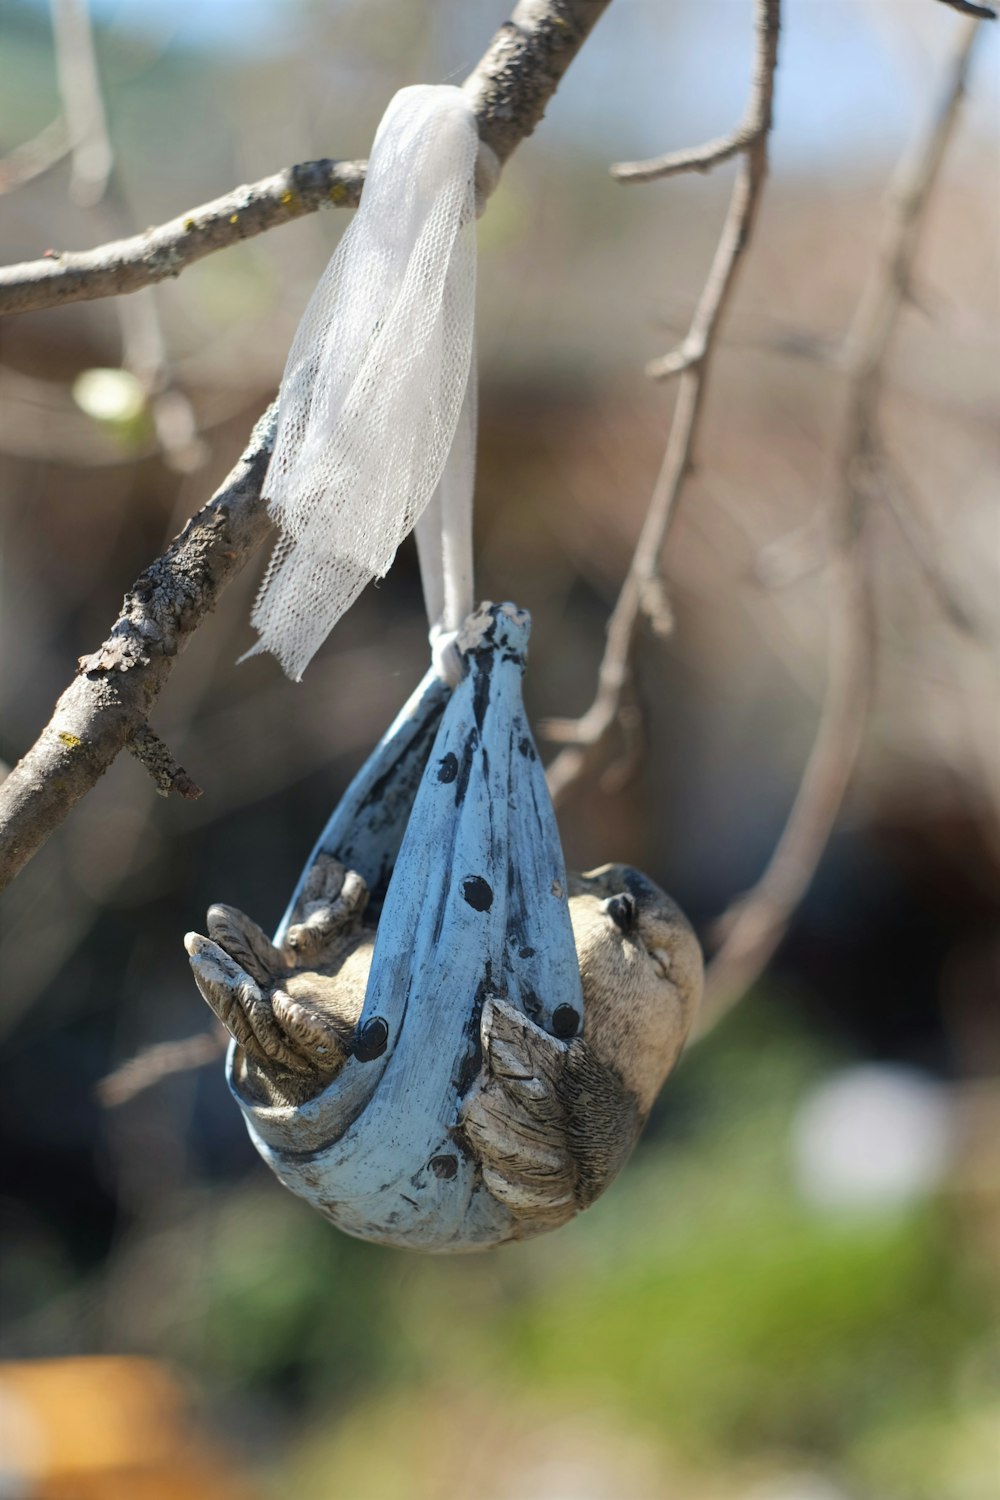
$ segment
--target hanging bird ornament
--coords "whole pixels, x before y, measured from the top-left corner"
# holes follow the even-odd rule
[[[483,1248],[555,1229],[593,1202],[624,1164],[689,1031],[701,992],[702,959],[692,928],[670,898],[638,871],[616,864],[567,878],[555,818],[520,694],[531,621],[512,604],[472,606],[471,510],[476,411],[469,264],[477,176],[484,173],[473,114],[461,90],[444,87],[401,90],[379,126],[360,209],[303,318],[281,386],[277,443],[266,486],[281,537],[253,616],[262,641],[296,677],[367,579],[386,571],[401,537],[415,525],[431,633],[433,667],[349,787],[316,844],[273,941],[250,919],[228,905],[209,908],[206,937],[191,932],[185,941],[200,992],[232,1036],[226,1075],[255,1145],[281,1181],[346,1232],[376,1242],[439,1252]],[[387,227],[395,190],[406,202]],[[363,408],[367,438],[355,431]]]

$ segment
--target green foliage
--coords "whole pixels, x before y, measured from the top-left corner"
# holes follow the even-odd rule
[[[295,1391],[316,1412],[318,1439],[308,1466],[314,1476],[354,1473],[360,1487],[372,1432],[392,1424],[414,1463],[409,1493],[418,1494],[424,1424],[440,1425],[444,1442],[471,1392],[516,1423],[516,1404],[528,1402],[535,1413],[598,1410],[615,1431],[634,1435],[698,1473],[791,1451],[896,1500],[980,1500],[974,1485],[952,1488],[946,1474],[962,1433],[996,1413],[1000,1384],[988,1358],[975,1363],[987,1297],[961,1220],[941,1201],[889,1216],[826,1215],[800,1201],[789,1168],[789,1125],[797,1100],[836,1060],[758,1005],[692,1053],[670,1091],[674,1103],[621,1179],[597,1206],[556,1236],[479,1257],[435,1261],[354,1244],[269,1187],[231,1205],[219,1218],[204,1283],[209,1308],[201,1373],[229,1384]],[[407,1464],[397,1448],[380,1459],[384,1488],[357,1493],[399,1494]]]

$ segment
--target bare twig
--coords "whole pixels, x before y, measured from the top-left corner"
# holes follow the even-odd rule
[[[743,121],[731,133],[694,148],[685,149],[645,161],[618,163],[611,168],[612,174],[618,181],[642,183],[694,171],[703,173],[745,152],[770,131],[778,35],[778,18],[775,14],[773,27],[767,30],[758,9],[757,33],[758,43],[750,92]],[[677,372],[687,366],[677,364]]]
[[[203,794],[201,789],[173,757],[168,748],[156,733],[147,725],[143,724],[136,729],[127,742],[127,748],[150,774],[161,796],[167,796],[173,791],[187,800],[196,800]]]
[[[0,269],[0,314],[18,313],[128,293],[178,275],[188,266],[207,255],[310,213],[327,204],[356,206],[364,179],[364,162],[322,160],[297,165],[249,186],[244,186],[153,229],[83,252],[49,252],[45,258]]]
[[[11,192],[50,170],[69,154],[70,147],[65,121],[60,115],[32,138],[11,149],[0,162],[0,194]]]
[[[63,252],[0,270],[0,315],[58,306],[64,303],[120,295],[177,275],[189,265],[208,254],[332,204],[353,207],[359,202],[366,162],[323,160],[295,166],[219,198],[139,235],[82,252]],[[509,22],[502,26],[485,55],[464,86],[473,100],[481,139],[492,148],[501,163],[538,124],[557,85],[610,0],[519,0]]]
[[[959,112],[979,23],[974,22],[961,27],[943,96],[925,137],[901,163],[890,193],[880,258],[866,286],[844,347],[844,366],[848,375],[847,407],[839,453],[839,479],[831,510],[830,618],[825,699],[817,733],[788,821],[764,874],[750,892],[733,905],[718,923],[724,939],[709,967],[700,1030],[705,1032],[742,996],[766,966],[813,877],[837,817],[860,747],[874,683],[875,655],[874,605],[866,521],[882,477],[878,414],[888,352],[907,295],[918,238]]]
[[[117,1107],[131,1100],[168,1076],[189,1071],[216,1061],[228,1046],[228,1035],[220,1028],[180,1040],[154,1044],[127,1061],[98,1082],[96,1093],[100,1103],[109,1108]]]
[[[79,674],[64,692],[40,738],[0,785],[0,890],[10,882],[143,727],[181,649],[270,532],[270,524],[260,490],[274,438],[274,408],[258,422],[244,455],[214,498],[134,584],[109,638],[97,652],[81,661]],[[521,0],[464,86],[473,99],[482,137],[503,161],[540,120],[551,94],[610,0]],[[69,296],[61,295],[59,274],[37,306],[133,288],[172,273],[162,268],[176,252],[177,233],[184,234],[182,220],[149,235],[159,248],[158,271],[150,274],[135,240],[120,246],[89,253],[96,265],[78,271]],[[308,210],[300,204],[281,204],[282,193],[289,191],[287,175],[270,180],[259,211],[271,225]],[[218,202],[202,213],[198,255],[219,246],[208,242],[222,217]],[[7,295],[24,295],[25,284],[7,281]],[[352,181],[360,192],[362,169],[352,163]],[[127,289],[119,284],[121,275],[133,276]],[[321,170],[318,176],[329,185],[331,172]]]
[[[645,161],[615,163],[610,170],[618,181],[642,183],[690,172],[704,173],[742,153],[760,133],[761,125],[748,120],[728,134],[705,143],[697,147],[684,149]]]
[[[107,128],[106,112],[98,73],[93,34],[86,0],[50,0],[58,84],[69,140],[72,166],[70,184],[70,196],[82,208],[94,208],[106,195],[114,163],[114,157]]]
[[[598,674],[597,692],[589,709],[571,730],[562,725],[565,746],[548,768],[549,786],[557,805],[603,754],[608,740],[620,722],[621,709],[631,682],[634,645],[640,619],[649,614],[664,627],[670,616],[660,578],[660,555],[691,467],[711,355],[715,338],[735,283],[738,268],[753,231],[766,174],[780,16],[780,0],[757,0],[756,19],[755,91],[760,84],[760,109],[767,126],[742,148],[743,155],[720,240],[688,334],[681,347],[685,351],[677,399],[664,458],[630,567],[608,624],[607,643]]]
[[[134,222],[121,181],[107,119],[88,0],[50,0],[59,88],[71,149],[72,170],[69,193],[77,204],[90,212],[102,233],[120,234],[130,229]],[[146,399],[161,451],[169,467],[187,473],[203,465],[208,450],[199,438],[193,409],[188,398],[173,381],[154,288],[149,287],[130,298],[117,299],[114,305],[121,333],[123,366],[137,379]]]

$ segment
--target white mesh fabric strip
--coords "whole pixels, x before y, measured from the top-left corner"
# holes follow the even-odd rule
[[[415,525],[441,480],[465,398],[472,357],[476,269],[474,175],[478,145],[475,120],[466,95],[451,86],[417,86],[396,93],[377,131],[359,208],[310,300],[289,354],[279,396],[278,433],[264,488],[280,535],[252,615],[261,639],[249,654],[270,650],[297,680],[322,641],[370,580],[385,575],[402,540]],[[468,495],[471,503],[471,442],[457,447],[468,451]]]

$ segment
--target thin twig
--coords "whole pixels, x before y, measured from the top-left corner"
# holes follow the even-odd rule
[[[679,150],[650,160],[616,163],[611,168],[612,175],[621,182],[644,183],[689,172],[705,173],[740,154],[757,138],[762,128],[759,123],[747,121],[728,134],[695,147]]]
[[[367,162],[323,160],[294,166],[185,213],[144,233],[82,252],[48,252],[45,258],[0,269],[0,315],[54,307],[70,302],[120,295],[177,275],[201,257],[330,205],[355,207],[359,200]],[[472,100],[482,141],[492,148],[501,164],[539,123],[557,85],[610,0],[518,0],[510,21],[504,24],[464,86]]]
[[[202,790],[173,756],[166,745],[150,727],[144,723],[131,735],[127,743],[127,748],[149,773],[155,784],[160,795],[166,796],[174,791],[186,800],[196,800],[203,795]]]
[[[228,1035],[220,1028],[179,1040],[154,1044],[130,1059],[98,1082],[96,1091],[99,1102],[107,1108],[122,1106],[166,1077],[195,1069],[216,1061],[228,1046]]]
[[[958,115],[979,25],[976,21],[961,27],[943,96],[925,137],[899,166],[889,197],[881,254],[864,291],[845,344],[844,365],[848,376],[847,407],[839,453],[837,488],[831,505],[830,617],[825,698],[816,737],[783,833],[762,877],[719,921],[724,940],[708,968],[700,1031],[708,1030],[734,1005],[759,976],[784,935],[792,915],[808,889],[837,818],[861,744],[874,684],[876,635],[867,520],[879,485],[882,449],[877,421],[888,353],[907,296],[918,239]]]
[[[758,42],[750,92],[743,120],[731,133],[694,148],[689,148],[644,161],[617,163],[611,169],[612,175],[621,182],[644,183],[693,171],[703,173],[745,152],[771,130],[774,80],[778,34],[778,17],[774,17],[773,29],[767,30],[758,9],[757,32]],[[686,366],[677,365],[678,371]]]
[[[772,109],[780,17],[780,0],[757,0],[756,17],[755,89],[760,85],[761,111],[768,126],[746,144],[719,243],[688,334],[681,347],[687,351],[665,454],[631,564],[608,624],[607,643],[598,674],[597,692],[589,709],[563,737],[570,741],[548,767],[549,786],[557,805],[603,755],[607,741],[620,722],[621,709],[631,681],[635,639],[640,620],[649,612],[663,628],[670,617],[660,579],[660,559],[664,543],[692,465],[692,458],[715,339],[756,220],[768,163],[768,138]]]
[[[50,0],[58,87],[69,139],[71,159],[70,196],[82,208],[95,208],[106,195],[114,164],[114,156],[107,127],[106,111],[98,72],[94,38],[86,0]]]
[[[60,98],[71,147],[70,198],[90,212],[101,233],[120,234],[132,228],[134,222],[120,176],[109,131],[88,0],[50,0]],[[150,286],[131,298],[117,298],[114,304],[121,334],[123,367],[135,377],[142,389],[165,462],[178,472],[190,472],[204,464],[208,450],[199,437],[194,412],[188,397],[173,381],[155,290]]]
[[[110,636],[99,650],[81,661],[79,673],[58,701],[50,723],[0,786],[0,891],[13,879],[145,724],[176,658],[229,583],[247,563],[272,529],[260,490],[274,438],[274,407],[261,418],[239,463],[213,499],[134,584]],[[558,83],[610,0],[521,0],[464,86],[473,100],[481,136],[502,162],[536,126]],[[79,270],[68,299],[58,273],[39,306],[127,289],[116,283],[130,265],[130,290],[166,275],[161,257],[176,254],[176,235],[166,226],[143,238],[159,246],[160,270],[150,275],[134,240],[124,261],[118,246],[91,253],[90,274]],[[308,210],[300,204],[281,204],[282,192],[289,192],[287,174],[270,180],[261,213],[270,219],[264,228]],[[218,245],[204,243],[221,217],[218,202],[203,212],[199,255]],[[7,295],[24,295],[23,282],[8,275]],[[362,169],[352,163],[353,182],[360,192]],[[328,197],[331,172],[322,172]]]
[[[31,139],[13,148],[0,161],[0,195],[12,192],[47,172],[69,155],[70,147],[65,121],[60,115]]]
[[[321,160],[297,165],[251,185],[241,187],[153,229],[85,251],[49,251],[44,258],[0,269],[0,315],[50,308],[77,301],[118,296],[178,275],[187,267],[207,255],[294,220],[327,204],[357,206],[364,177],[365,162]]]

